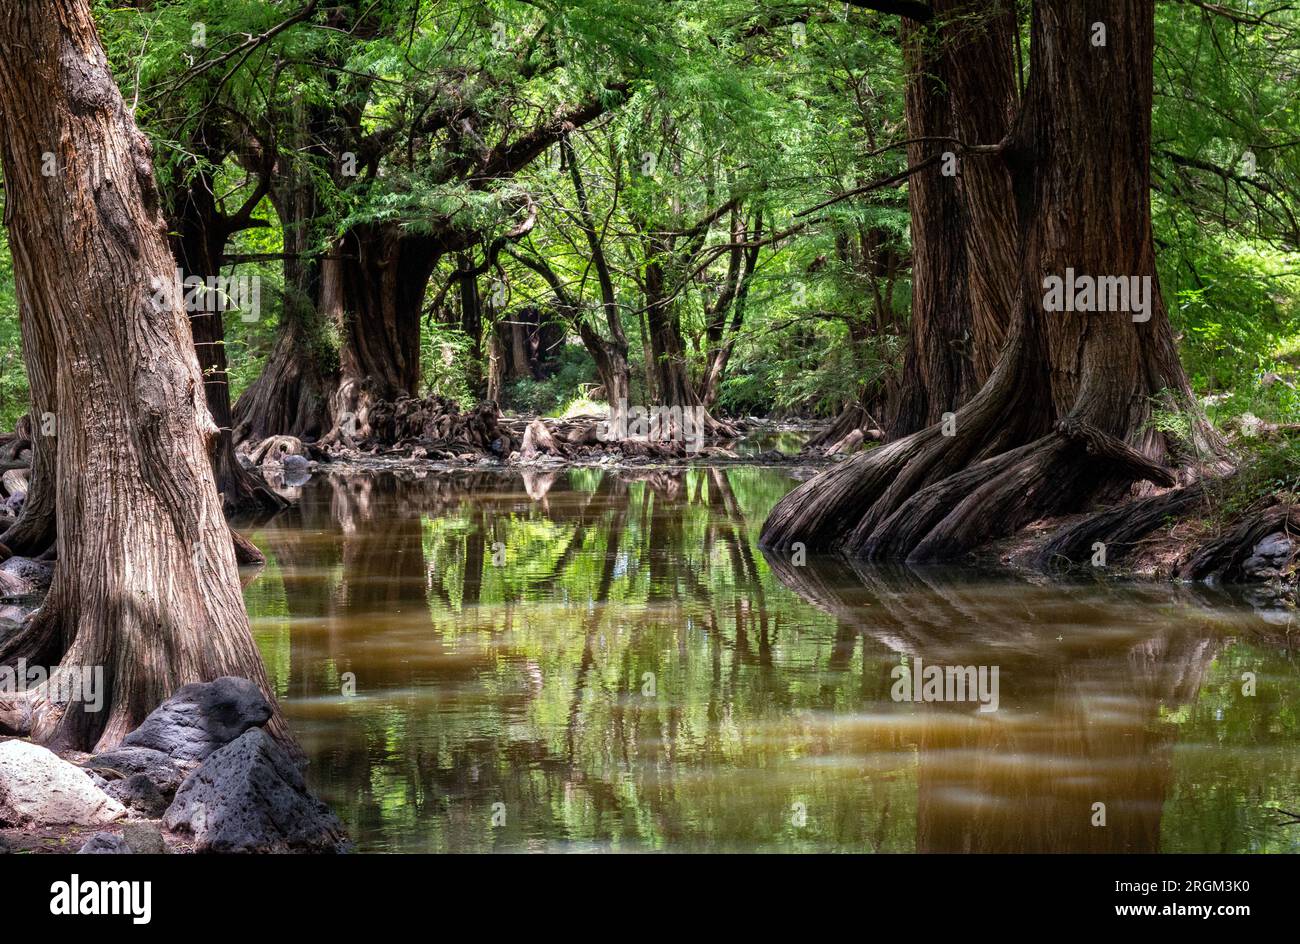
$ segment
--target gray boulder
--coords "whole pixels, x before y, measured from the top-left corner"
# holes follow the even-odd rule
[[[35,592],[35,587],[28,581],[16,575],[0,570],[0,597],[13,598],[26,596]]]
[[[1263,537],[1255,546],[1250,557],[1243,562],[1242,567],[1245,578],[1256,580],[1267,580],[1280,575],[1281,571],[1291,559],[1295,550],[1294,544],[1289,536],[1280,531]]]
[[[123,746],[152,748],[180,761],[201,761],[251,728],[265,724],[271,717],[272,707],[254,683],[246,679],[227,676],[205,683],[194,683],[184,686],[150,713],[139,727],[124,738]]]
[[[136,812],[149,819],[161,818],[168,806],[168,800],[147,775],[140,773],[111,783],[105,788],[105,792]]]
[[[48,589],[51,583],[53,575],[53,565],[47,562],[21,557],[12,557],[0,564],[0,571],[23,580],[35,590],[40,591]]]
[[[167,754],[151,748],[123,746],[116,749],[92,756],[84,765],[93,776],[100,771],[115,771],[123,775],[123,780],[137,774],[147,777],[163,796],[170,797],[177,791],[185,775],[179,765]]]
[[[41,746],[17,739],[0,743],[0,825],[18,826],[39,825],[102,825],[118,819],[126,813],[124,807],[97,787],[86,772]]]
[[[264,731],[256,727],[214,753],[185,780],[164,818],[164,825],[171,830],[192,835],[197,852],[241,853],[340,852],[345,846],[343,826],[325,804],[309,793],[301,774],[284,750]]]
[[[77,854],[132,854],[133,851],[124,837],[106,832],[97,832],[79,849]]]
[[[137,822],[124,822],[120,825],[122,836],[135,854],[162,854],[166,852],[161,830],[157,823],[136,821]]]

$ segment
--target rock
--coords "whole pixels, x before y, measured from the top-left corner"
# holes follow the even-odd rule
[[[1268,580],[1279,576],[1282,569],[1292,557],[1296,547],[1290,537],[1280,531],[1266,536],[1257,543],[1250,556],[1242,564],[1243,575],[1249,580]]]
[[[9,740],[0,745],[0,825],[24,826],[33,825],[101,825],[114,821],[125,814],[124,806],[97,787],[84,771],[45,748],[22,740]]]
[[[29,595],[35,592],[35,588],[31,583],[16,575],[0,570],[0,597],[20,597]]]
[[[94,776],[97,769],[116,771],[128,778],[137,774],[146,776],[162,795],[170,798],[179,787],[185,774],[169,755],[151,748],[122,746],[114,750],[95,755],[86,762],[85,767]]]
[[[287,454],[282,457],[281,462],[283,470],[287,473],[305,473],[309,471],[309,460],[304,456],[293,454]]]
[[[53,564],[22,557],[12,557],[0,564],[0,571],[25,580],[35,590],[39,591],[48,589],[52,580],[53,572]]]
[[[107,832],[97,832],[79,849],[77,854],[131,854],[134,852],[123,837]]]
[[[9,854],[13,852],[13,847],[9,840],[5,836],[0,836],[0,854]]]
[[[121,826],[122,835],[134,853],[139,854],[162,854],[167,851],[159,824],[152,822],[123,822]]]
[[[146,774],[134,774],[129,777],[114,782],[105,787],[105,792],[133,810],[150,819],[158,819],[164,814],[168,806],[168,800]]]
[[[0,622],[9,623],[19,627],[34,611],[34,607],[14,604],[7,604],[5,605],[0,605]]]
[[[271,717],[272,707],[254,683],[246,679],[227,676],[211,682],[187,684],[151,712],[142,724],[123,739],[123,746],[153,748],[181,761],[201,761],[251,728],[265,724]]]
[[[163,820],[168,829],[193,835],[197,851],[226,853],[341,852],[345,842],[342,825],[326,805],[308,793],[303,777],[282,748],[262,729],[254,728],[214,753],[185,780]]]
[[[1289,536],[1281,532],[1276,532],[1263,538],[1254,548],[1253,554],[1267,559],[1274,563],[1281,563],[1292,555],[1294,548],[1293,542]]]

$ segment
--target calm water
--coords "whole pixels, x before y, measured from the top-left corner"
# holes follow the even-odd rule
[[[882,571],[811,559],[803,568],[765,559],[755,545],[764,514],[793,483],[785,469],[731,468],[621,475],[586,469],[539,474],[480,472],[401,479],[391,475],[316,478],[303,489],[301,505],[251,533],[269,564],[245,590],[257,637],[290,720],[311,760],[309,783],[340,814],[361,851],[774,850],[935,851],[1300,851],[1300,829],[1274,808],[1300,810],[1300,667],[1287,614],[1261,614],[1203,590],[1163,585],[1118,588],[947,572]],[[998,666],[1000,709],[982,714],[973,704],[895,702],[891,669],[920,657],[926,664]],[[1106,826],[1093,826],[1095,803],[1105,803]],[[1241,694],[1246,672],[1255,673],[1256,694]]]

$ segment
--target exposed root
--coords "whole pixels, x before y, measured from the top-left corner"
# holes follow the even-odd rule
[[[21,660],[29,664],[42,665],[53,665],[59,661],[66,647],[60,633],[58,620],[51,615],[50,597],[47,596],[45,604],[33,614],[21,628],[0,642],[0,666],[15,666]]]
[[[1177,572],[1178,577],[1192,580],[1229,583],[1245,581],[1248,577],[1244,565],[1262,539],[1271,534],[1282,532],[1292,535],[1300,534],[1300,510],[1292,506],[1275,506],[1259,514],[1251,515],[1222,537],[1203,545]]]
[[[1088,517],[1054,536],[1036,555],[1035,565],[1044,570],[1065,570],[1088,565],[1096,553],[1095,544],[1104,545],[1106,565],[1111,566],[1124,560],[1139,546],[1139,542],[1152,532],[1198,507],[1204,496],[1204,490],[1200,483],[1131,502],[1125,502]]]
[[[984,528],[989,524],[983,512],[1006,503],[1005,498],[1020,499],[1031,498],[1054,467],[1060,444],[1049,440],[1027,445],[976,464],[925,487],[904,502],[878,526],[869,514],[849,536],[844,549],[850,553],[872,559],[933,560],[957,556],[972,546],[960,539],[960,531],[984,530],[977,537],[981,542],[992,536]],[[1028,515],[1024,523],[1036,517],[1028,504],[1020,501],[1019,515]]]
[[[1051,432],[1019,447],[1005,444],[1018,434],[998,425],[1000,411],[989,408],[996,398],[976,397],[958,421],[961,436],[947,438],[939,425],[852,459],[795,489],[779,503],[767,520],[760,540],[765,547],[788,549],[800,541],[810,550],[840,549],[857,556],[918,562],[955,558],[991,540],[1010,534],[1039,517],[1075,511],[1102,490],[1144,479],[1168,486],[1176,482],[1173,473],[1098,428],[1074,419],[1061,420]]]

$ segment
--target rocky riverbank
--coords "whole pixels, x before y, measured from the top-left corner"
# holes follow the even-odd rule
[[[92,755],[73,752],[61,754],[17,737],[0,740],[0,852],[78,852],[86,854],[344,852],[349,847],[342,825],[328,807],[308,791],[292,749],[278,742],[264,727],[271,717],[271,706],[252,682],[226,676],[211,682],[186,685],[160,705],[115,749]]]

